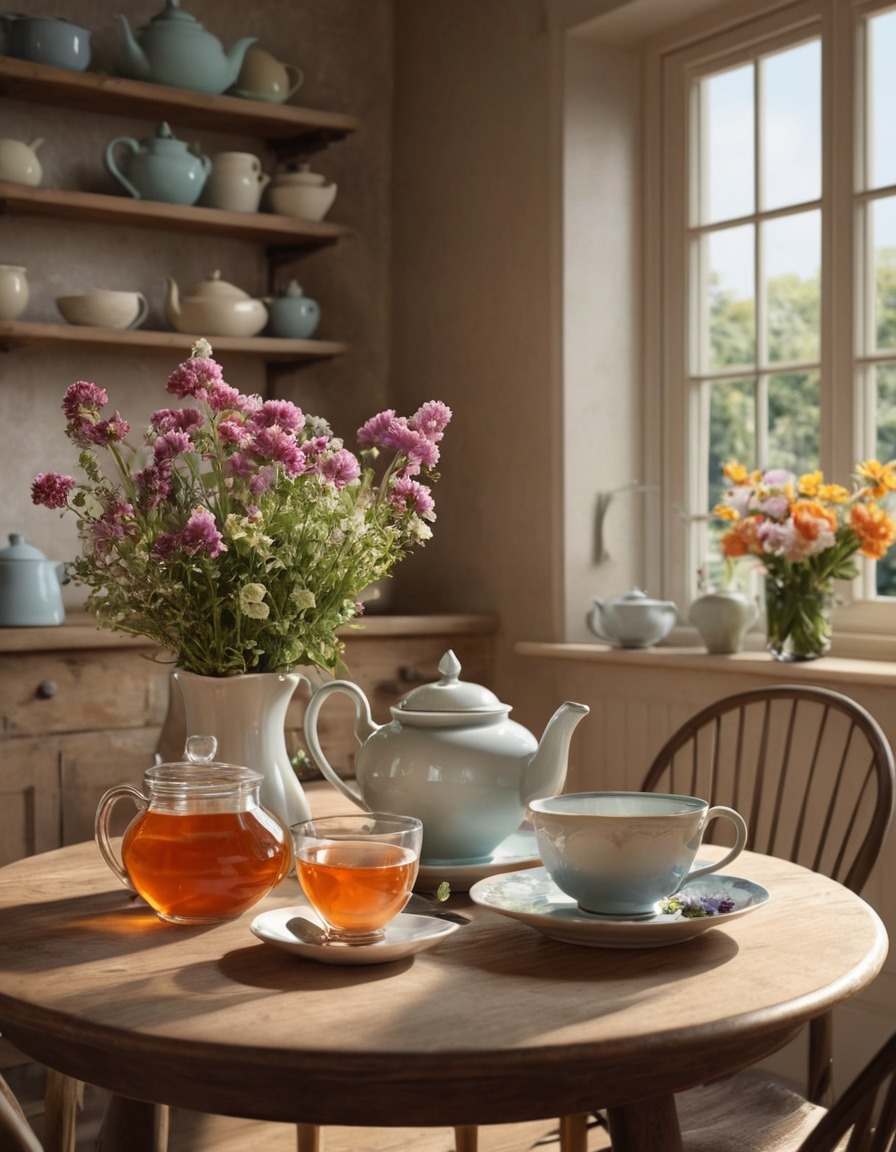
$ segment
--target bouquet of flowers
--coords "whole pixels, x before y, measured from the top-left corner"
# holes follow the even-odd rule
[[[856,485],[851,491],[841,485],[826,483],[820,471],[798,476],[782,469],[749,472],[738,462],[727,463],[722,472],[731,485],[714,512],[728,526],[720,541],[725,559],[753,556],[760,560],[766,572],[766,607],[768,643],[774,654],[790,659],[811,658],[827,651],[830,641],[830,623],[827,615],[835,579],[852,579],[859,573],[854,558],[856,553],[879,560],[896,540],[896,524],[879,502],[896,489],[896,460],[885,464],[872,459],[856,466]]]
[[[359,593],[430,536],[435,507],[427,481],[438,479],[439,444],[452,413],[443,403],[431,400],[408,419],[384,410],[358,430],[359,455],[350,452],[322,419],[304,414],[293,403],[245,395],[226,383],[209,345],[201,340],[168,380],[167,391],[184,404],[155,412],[139,446],[129,444],[130,426],[118,412],[104,417],[107,391],[83,380],[69,386],[63,401],[68,437],[80,450],[81,481],[55,472],[37,474],[31,489],[35,504],[76,513],[81,552],[70,568],[74,580],[89,589],[87,605],[102,626],[151,639],[172,654],[179,668],[209,677],[284,670],[296,664],[335,668],[341,649],[335,630],[361,612]]]

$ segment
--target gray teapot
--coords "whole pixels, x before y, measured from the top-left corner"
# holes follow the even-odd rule
[[[219,40],[211,34],[191,15],[180,9],[180,0],[167,0],[164,11],[152,18],[149,24],[133,33],[125,16],[117,16],[124,33],[119,62],[120,73],[130,78],[178,87],[213,95],[220,94],[237,82],[247,49],[256,41],[257,37],[245,37],[237,41],[226,52]]]
[[[601,640],[625,648],[649,648],[665,638],[676,623],[678,617],[676,605],[670,601],[661,601],[648,598],[644,592],[637,588],[633,588],[627,593],[607,602],[595,597],[586,621],[590,629]]]
[[[50,561],[40,550],[28,544],[23,534],[13,533],[9,535],[10,546],[0,550],[0,626],[13,627],[58,625],[63,623],[65,615],[60,585],[67,581],[64,564]]]
[[[207,156],[191,151],[188,145],[174,137],[168,124],[163,122],[159,125],[155,138],[139,141],[129,137],[116,137],[108,143],[105,153],[106,168],[134,198],[191,206],[198,200],[211,170],[211,161]]]

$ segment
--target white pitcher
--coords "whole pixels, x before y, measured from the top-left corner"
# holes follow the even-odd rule
[[[208,207],[237,212],[254,212],[258,210],[261,195],[271,178],[263,172],[260,159],[253,154],[242,152],[221,152],[212,157],[212,168],[203,192],[202,203]]]
[[[25,267],[0,264],[0,321],[10,321],[18,319],[26,309],[29,301],[29,288]]]

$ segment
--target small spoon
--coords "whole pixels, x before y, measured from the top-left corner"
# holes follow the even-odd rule
[[[287,921],[286,926],[288,931],[303,943],[324,946],[329,943],[329,935],[326,929],[313,923],[302,916],[296,916]]]

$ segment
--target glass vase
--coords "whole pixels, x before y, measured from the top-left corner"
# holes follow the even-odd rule
[[[833,580],[815,580],[810,573],[800,573],[791,579],[768,575],[765,586],[766,630],[766,648],[775,659],[786,662],[810,661],[825,656],[830,650],[832,633],[831,614],[833,599]]]

